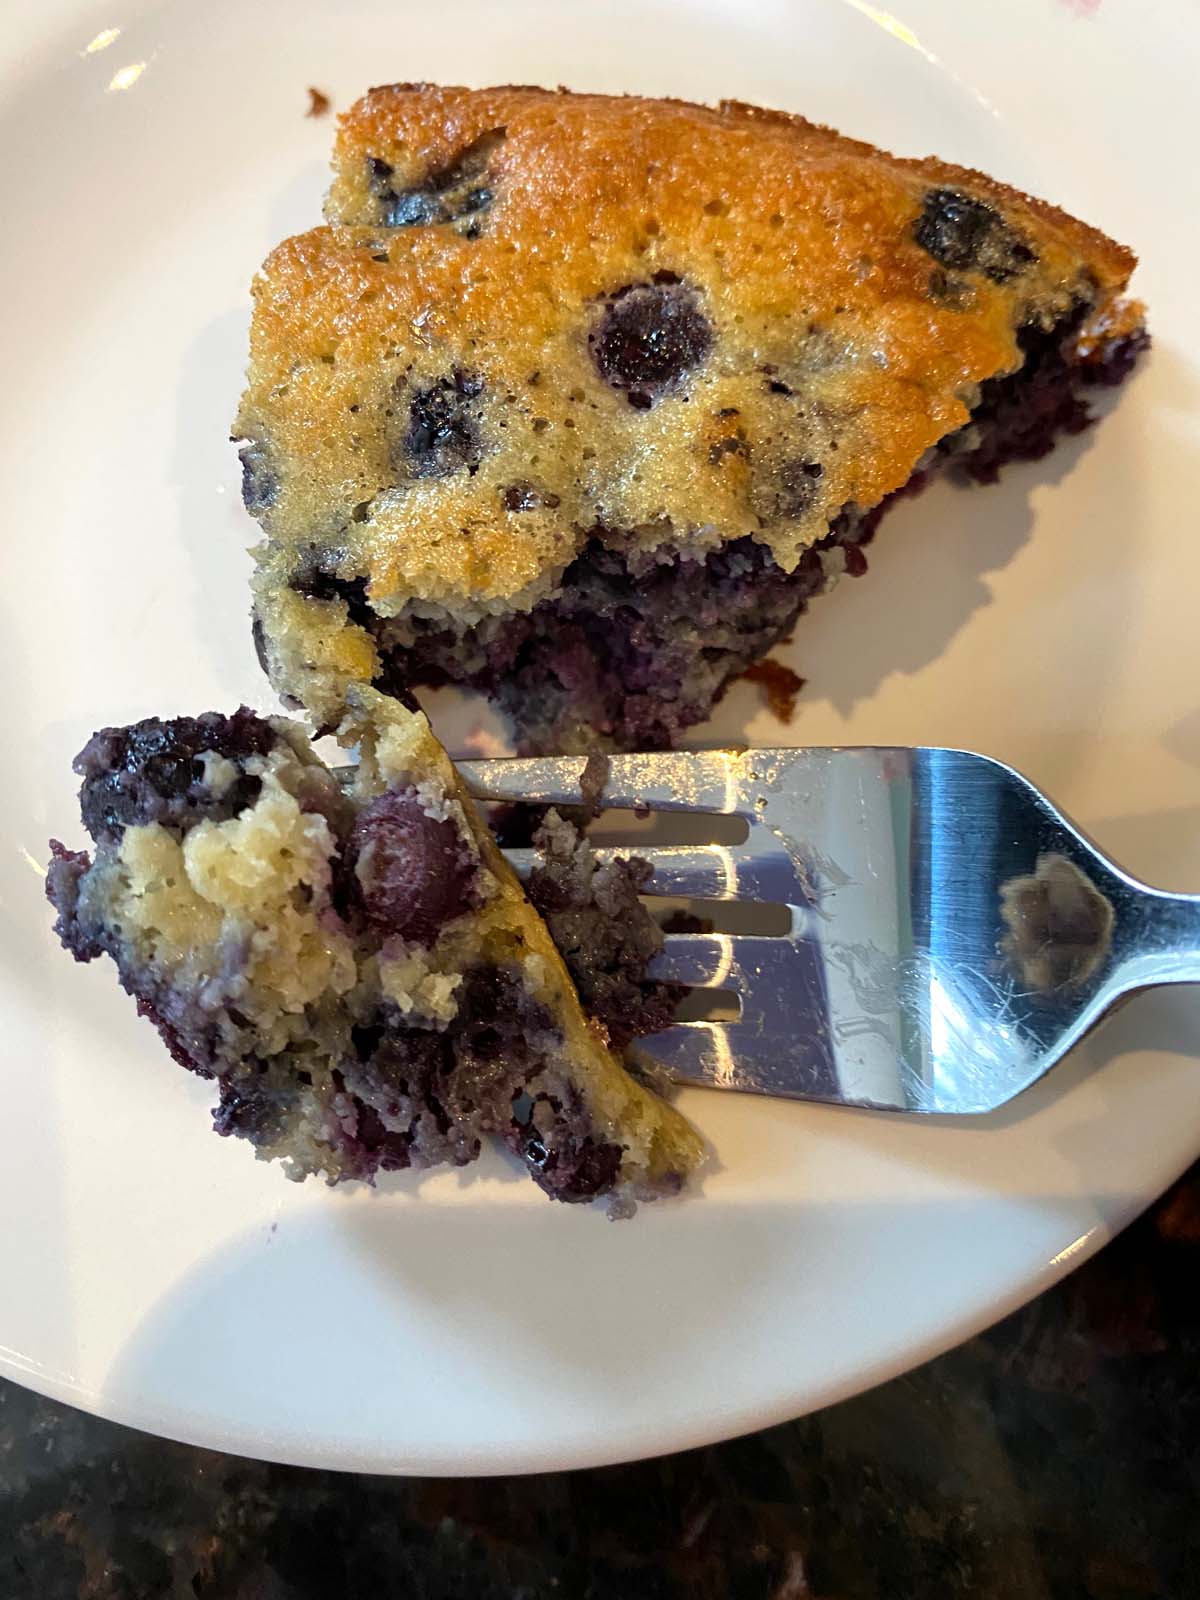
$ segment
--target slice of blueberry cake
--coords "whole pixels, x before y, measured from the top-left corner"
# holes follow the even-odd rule
[[[352,783],[342,788],[295,724],[242,711],[101,730],[79,754],[82,820],[95,845],[93,857],[53,844],[47,886],[63,945],[80,961],[111,955],[122,982],[180,1064],[216,1084],[215,1127],[282,1161],[291,1176],[372,1179],[377,1171],[472,1161],[488,1133],[510,1145],[548,1195],[568,1201],[608,1195],[616,1205],[678,1191],[701,1155],[700,1140],[679,1112],[628,1075],[602,1023],[585,1015],[562,958],[421,715],[370,689],[352,688],[339,734],[361,748]],[[635,1032],[663,1024],[670,1007],[645,979],[649,918],[633,895],[599,895],[590,882],[562,883],[557,906],[609,918],[606,948],[571,952],[590,980],[627,981]],[[572,860],[583,847],[558,832],[558,856]]]
[[[256,280],[248,384],[238,419],[246,504],[265,529],[254,583],[255,639],[272,683],[324,727],[337,724],[350,684],[469,683],[509,711],[525,748],[659,747],[705,716],[726,684],[787,634],[811,597],[867,564],[862,550],[890,502],[943,469],[986,483],[1007,460],[1035,458],[1089,421],[1088,391],[1123,380],[1146,341],[1140,305],[1122,298],[1136,259],[1129,250],[1051,206],[939,160],[902,160],[791,116],[728,102],[717,107],[515,88],[482,91],[401,84],[373,90],[340,121],[326,225],[280,245]]]

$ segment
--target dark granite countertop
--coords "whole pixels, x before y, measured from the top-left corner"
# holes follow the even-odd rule
[[[383,1479],[265,1465],[160,1441],[96,1420],[12,1386],[0,1386],[0,1600],[604,1600],[1095,1600],[1198,1600],[1200,1585],[1200,1166],[1094,1261],[996,1328],[910,1375],[819,1414],[738,1441],[652,1462],[582,1473],[493,1480]]]

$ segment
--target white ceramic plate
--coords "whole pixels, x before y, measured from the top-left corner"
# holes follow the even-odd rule
[[[693,1093],[685,1101],[722,1162],[702,1195],[613,1227],[598,1210],[554,1207],[500,1163],[357,1191],[296,1186],[208,1128],[206,1086],[174,1069],[103,963],[76,971],[53,942],[38,869],[50,833],[79,840],[70,757],[98,723],[271,701],[248,642],[245,546],[252,541],[227,433],[241,381],[250,275],[272,243],[317,221],[332,121],[304,119],[309,83],[344,107],[368,85],[392,79],[564,83],[792,107],[905,153],[937,152],[1047,195],[1139,246],[1158,348],[1102,429],[987,491],[936,490],[891,515],[864,583],[843,585],[799,630],[792,658],[810,680],[797,721],[782,731],[745,686],[730,695],[705,740],[940,743],[977,747],[1023,767],[1135,872],[1177,888],[1200,889],[1200,721],[1197,686],[1198,218],[1184,175],[1197,140],[1200,16],[1183,0],[1007,0],[1002,7],[901,0],[902,21],[859,0],[442,0],[54,3],[0,14],[0,306],[5,364],[0,451],[5,497],[0,643],[10,708],[0,856],[3,1161],[0,1165],[0,1370],[40,1390],[129,1423],[211,1446],[298,1462],[413,1472],[505,1471],[590,1464],[696,1444],[818,1407],[934,1354],[1041,1288],[1108,1237],[1200,1151],[1200,1008],[1186,992],[1142,997],[1018,1108],[963,1128]],[[478,729],[477,713],[439,698],[435,710],[452,746]]]

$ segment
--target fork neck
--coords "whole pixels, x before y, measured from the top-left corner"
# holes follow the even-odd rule
[[[1113,980],[1119,992],[1172,983],[1200,983],[1200,895],[1174,895],[1141,886],[1129,885],[1124,903],[1115,905],[1117,934]]]

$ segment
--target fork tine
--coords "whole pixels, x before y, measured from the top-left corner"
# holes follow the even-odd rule
[[[785,1040],[750,1021],[681,1023],[639,1043],[639,1050],[653,1059],[675,1082],[809,1100],[840,1101],[844,1096],[829,1038],[819,1019],[800,1017],[796,1031]]]
[[[737,780],[741,752],[717,749],[713,751],[613,755],[610,759],[601,802],[605,808],[705,811],[723,813],[746,812],[747,808]],[[458,762],[458,768],[472,794],[479,800],[578,805],[582,800],[580,784],[586,762],[582,756]]]
[[[601,865],[634,856],[650,863],[654,875],[642,892],[649,896],[719,900],[772,901],[780,903],[798,903],[803,899],[805,887],[788,858],[781,853],[763,855],[746,845],[732,846],[709,845],[648,847],[636,842],[624,847],[597,847],[594,854]],[[527,878],[537,860],[536,852],[529,849],[510,849],[504,853],[520,878]]]
[[[652,978],[704,987],[724,988],[741,992],[760,982],[780,981],[796,963],[800,945],[788,937],[716,934],[671,934],[666,937],[663,948],[649,970]]]
[[[638,1044],[638,1053],[650,1056],[674,1081],[712,1087],[753,1089],[755,1085],[753,1074],[745,1083],[739,1064],[739,1050],[736,1035],[745,1031],[740,1024],[699,1021],[679,1024]]]

